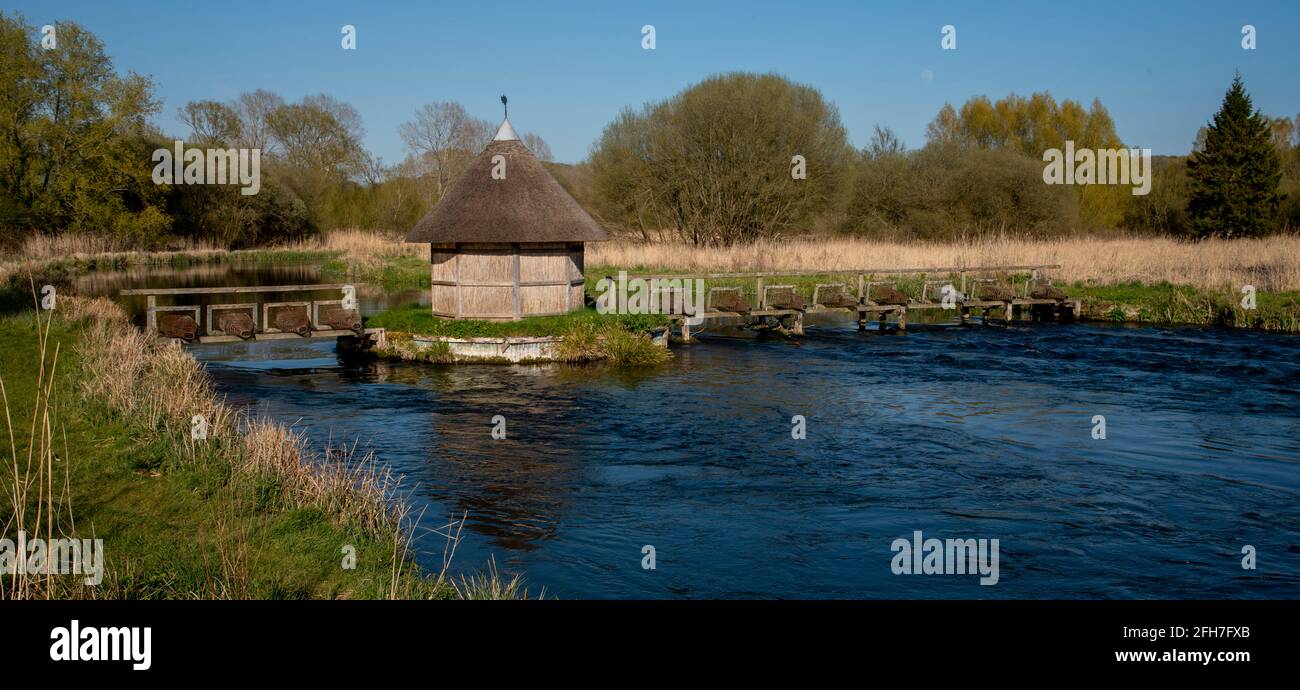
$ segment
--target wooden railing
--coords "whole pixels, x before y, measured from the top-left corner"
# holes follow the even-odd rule
[[[158,332],[157,315],[166,312],[191,312],[203,335],[197,338],[201,342],[234,342],[242,339],[220,331],[213,322],[214,311],[229,310],[247,311],[252,315],[255,331],[254,339],[269,339],[303,337],[295,333],[284,333],[270,326],[272,309],[305,307],[308,311],[310,330],[308,337],[336,337],[342,335],[355,335],[355,331],[321,327],[320,308],[324,306],[342,306],[357,309],[355,286],[348,284],[314,284],[309,285],[251,286],[231,286],[188,288],[145,288],[120,290],[119,295],[126,296],[138,295],[147,297],[146,330],[151,333]],[[220,303],[204,305],[185,305],[159,306],[156,299],[160,296],[237,294],[255,294],[335,291],[342,292],[342,299],[318,300],[302,300],[290,302],[265,302],[261,300],[245,303]]]
[[[761,309],[765,298],[765,280],[771,278],[853,275],[857,275],[857,295],[860,300],[866,297],[867,276],[881,275],[930,274],[959,275],[960,290],[964,295],[968,289],[968,277],[973,274],[1016,272],[1030,271],[1032,279],[1038,279],[1040,271],[1060,268],[1059,264],[1026,264],[1019,265],[927,267],[911,268],[859,268],[832,270],[803,270],[781,271],[686,273],[678,274],[627,274],[627,278],[644,280],[745,279],[751,278],[755,280],[757,307]]]

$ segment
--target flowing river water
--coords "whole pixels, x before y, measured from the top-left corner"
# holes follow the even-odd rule
[[[467,514],[453,570],[480,571],[492,560],[501,571],[523,573],[532,589],[567,598],[833,597],[940,598],[1295,598],[1300,588],[1300,337],[1228,330],[1048,324],[1003,327],[916,325],[905,335],[857,333],[850,324],[811,326],[802,342],[705,337],[675,350],[673,362],[655,370],[621,371],[598,365],[439,366],[340,356],[333,341],[276,341],[191,347],[230,402],[250,404],[306,433],[317,447],[356,441],[399,474],[422,522],[414,542],[418,561],[436,571],[442,564],[445,539],[431,530]],[[999,540],[998,583],[981,586],[979,575],[894,574],[892,544],[919,531],[924,538]],[[181,283],[283,283],[288,275],[264,268],[244,275],[189,276]],[[362,289],[363,312],[422,298],[419,290],[392,296]],[[84,293],[159,282],[159,276],[134,276],[81,287]],[[301,267],[290,282],[312,282],[314,268]],[[807,438],[792,438],[795,415],[802,415]],[[506,438],[491,436],[497,414],[505,418]],[[1093,438],[1097,414],[1105,418],[1105,439]],[[644,568],[646,546],[653,546],[655,569]],[[1254,553],[1255,569],[1245,569],[1243,549]]]

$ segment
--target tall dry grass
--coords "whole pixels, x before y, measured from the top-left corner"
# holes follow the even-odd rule
[[[360,257],[427,256],[428,245],[424,243],[406,243],[401,236],[354,228],[333,230],[320,237],[307,242],[286,245],[287,248],[300,248],[306,250],[342,251],[346,254]]]
[[[1105,285],[1132,282],[1155,283],[1165,282],[1207,289],[1236,288],[1245,283],[1267,291],[1300,291],[1300,235],[1284,234],[1257,239],[1209,240],[1194,243],[1165,238],[1115,238],[1085,237],[1042,240],[996,237],[938,242],[903,242],[842,238],[755,242],[727,247],[702,247],[678,243],[647,243],[622,240],[588,243],[586,250],[587,265],[634,269],[713,272],[805,271],[1042,264],[1060,264],[1051,276],[1059,281]],[[400,238],[361,230],[338,231],[296,248],[341,251],[357,264],[376,265],[393,256],[424,256],[426,245],[405,243]]]
[[[1019,264],[1061,264],[1053,279],[1101,285],[1131,282],[1155,283],[1164,282],[1207,289],[1235,288],[1246,283],[1268,291],[1300,290],[1300,236],[1285,234],[1258,239],[1210,240],[1194,243],[1164,238],[1118,238],[1084,237],[1041,240],[995,237],[937,242],[901,242],[846,238],[831,238],[757,242],[727,247],[700,247],[678,243],[648,243],[623,240],[588,243],[586,258],[588,265],[632,270],[730,272],[886,269],[957,266],[970,267]],[[116,252],[112,242],[74,238],[33,238],[22,255],[0,263],[0,285],[46,261],[61,260],[137,263],[163,263],[182,258],[194,262],[217,261],[263,252],[338,252],[354,270],[379,269],[394,257],[425,256],[428,245],[405,243],[400,236],[360,229],[339,229],[312,239],[254,251],[230,251],[196,245],[167,252]]]
[[[51,352],[49,334],[52,316],[37,309],[34,314],[36,336],[39,341],[39,361],[33,365],[35,380],[31,419],[26,428],[26,454],[18,452],[17,440],[24,431],[23,419],[15,427],[7,387],[0,376],[0,404],[3,408],[8,450],[1,484],[7,485],[6,495],[10,502],[10,514],[0,533],[7,535],[25,532],[44,539],[46,544],[54,544],[53,539],[67,536],[75,527],[66,473],[69,463],[57,463],[65,474],[61,479],[56,471],[56,452],[66,458],[66,448],[59,449],[56,432],[58,409],[55,404],[56,381],[61,347],[57,342]],[[44,573],[29,573],[26,552],[17,556],[11,555],[11,563],[14,567],[7,585],[0,579],[0,599],[52,598],[59,589],[54,578],[54,555],[46,555]],[[32,289],[33,301],[37,300],[34,284]]]
[[[158,430],[172,438],[183,460],[226,463],[232,482],[274,484],[281,509],[314,507],[350,528],[393,543],[391,598],[435,596],[440,587],[448,587],[460,598],[529,598],[520,578],[505,579],[494,570],[455,582],[450,576],[451,560],[445,556],[443,567],[431,580],[421,575],[409,556],[415,521],[399,492],[399,480],[369,452],[358,459],[357,446],[327,445],[323,452],[312,451],[304,433],[244,410],[233,410],[218,398],[213,384],[196,360],[171,341],[145,334],[131,326],[124,311],[109,299],[66,297],[59,302],[64,317],[86,323],[75,352],[86,375],[81,384],[84,393],[145,428]],[[248,555],[242,539],[216,539],[221,548],[216,556],[225,575],[212,583],[208,595],[217,598],[245,598],[248,592]],[[190,439],[193,416],[202,415],[207,422],[207,439],[200,444]],[[217,530],[235,533],[248,530],[237,515],[224,517]],[[457,528],[453,539],[458,543],[460,532]]]
[[[930,243],[881,242],[858,239],[830,239],[777,242],[764,241],[729,247],[700,247],[673,243],[655,244],[615,241],[588,244],[586,258],[588,265],[638,269],[710,272],[734,272],[881,269],[960,266],[965,267],[1035,264],[1058,264],[1062,267],[1051,274],[1057,280],[1101,285],[1134,282],[1154,283],[1165,282],[1208,289],[1235,288],[1246,283],[1268,291],[1300,290],[1300,235],[1279,235],[1261,239],[1213,240],[1191,243],[1161,238],[1081,238],[1046,240],[999,238]]]
[[[163,265],[179,262],[197,264],[265,258],[279,254],[295,256],[301,253],[337,253],[355,270],[380,269],[389,258],[403,256],[427,256],[427,244],[407,244],[398,236],[357,229],[340,229],[309,239],[256,249],[230,250],[199,242],[179,241],[160,250],[144,251],[111,239],[84,235],[35,236],[28,238],[17,255],[0,256],[0,287],[28,274],[40,273],[55,265],[89,268],[146,265]]]
[[[135,424],[167,434],[191,457],[229,463],[234,475],[270,480],[280,487],[280,498],[285,508],[316,507],[374,536],[387,536],[403,527],[408,508],[397,496],[397,481],[369,455],[356,460],[351,449],[327,448],[324,455],[310,451],[304,434],[278,423],[226,405],[218,397],[210,378],[195,359],[171,341],[131,328],[122,309],[105,298],[83,299],[68,297],[59,302],[71,317],[90,316],[76,349],[84,375],[82,390]],[[193,440],[192,428],[197,415],[206,423],[206,439],[201,444]]]
[[[20,253],[23,258],[34,259],[60,258],[75,255],[125,254],[138,252],[139,248],[135,243],[108,236],[90,234],[67,233],[58,235],[31,235],[22,242]],[[164,252],[208,252],[222,249],[208,242],[198,241],[188,238],[179,238],[157,249]]]

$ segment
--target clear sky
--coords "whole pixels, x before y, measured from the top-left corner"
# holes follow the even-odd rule
[[[236,1],[206,2],[0,0],[6,11],[18,10],[35,26],[62,20],[79,22],[104,40],[119,70],[129,69],[153,77],[164,106],[156,121],[170,134],[185,135],[175,111],[190,99],[232,100],[239,92],[265,87],[291,100],[322,91],[355,105],[364,119],[367,146],[393,164],[405,155],[397,130],[422,103],[457,99],[473,114],[496,122],[500,117],[499,93],[508,94],[515,128],[544,136],[560,162],[577,162],[621,108],[663,99],[713,73],[736,70],[775,72],[815,87],[838,106],[854,144],[863,145],[875,124],[889,125],[913,148],[924,144],[924,128],[945,101],[958,105],[970,96],[1044,91],[1089,103],[1096,96],[1108,107],[1123,141],[1162,154],[1186,154],[1198,128],[1211,117],[1238,67],[1257,106],[1272,116],[1300,114],[1300,0],[1012,2],[709,2],[541,2],[333,2]],[[357,50],[345,51],[339,45],[343,24],[357,26]],[[1257,50],[1241,49],[1242,25],[1257,27]],[[957,50],[941,50],[942,26],[957,27]],[[656,50],[641,49],[641,28],[648,23],[656,28]]]

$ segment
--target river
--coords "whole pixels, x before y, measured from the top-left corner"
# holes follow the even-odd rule
[[[812,326],[802,341],[735,339],[706,334],[659,369],[628,372],[597,365],[441,366],[340,357],[331,341],[276,341],[191,347],[232,403],[253,405],[307,433],[316,446],[355,440],[400,475],[425,529],[468,515],[453,569],[472,573],[493,561],[501,571],[523,573],[532,590],[569,598],[1296,598],[1300,592],[1300,337],[1255,332],[1078,324],[1025,324],[1013,328],[916,324],[906,335],[858,333],[849,325]],[[997,584],[981,585],[979,575],[894,574],[895,539],[911,540],[918,530],[925,538],[999,540]],[[420,563],[440,567],[446,539],[421,528],[414,542]],[[361,290],[364,311],[419,299],[418,292],[392,296]],[[505,420],[505,439],[492,436],[497,414]],[[1243,549],[1254,554],[1255,569],[1243,569]],[[1095,438],[1097,415],[1104,417],[1105,438]],[[252,274],[265,285],[284,276]],[[293,283],[313,280],[307,268]]]

